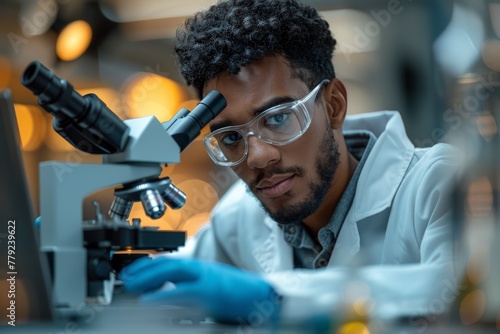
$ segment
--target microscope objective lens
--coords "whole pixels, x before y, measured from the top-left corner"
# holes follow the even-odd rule
[[[142,192],[140,196],[144,209],[146,213],[150,218],[155,219],[162,217],[166,209],[165,204],[164,204],[159,192],[155,189],[149,189]]]
[[[133,205],[133,202],[124,199],[119,197],[115,197],[112,203],[108,213],[111,218],[115,218],[116,217],[122,220],[126,220],[129,216]]]
[[[168,206],[174,210],[179,209],[183,207],[186,201],[186,197],[185,193],[175,186],[174,184],[170,183],[166,189],[164,191],[162,195],[163,199]]]

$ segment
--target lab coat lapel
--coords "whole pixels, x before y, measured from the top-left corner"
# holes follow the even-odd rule
[[[360,247],[360,241],[359,234],[356,222],[353,218],[353,214],[352,209],[348,214],[343,224],[338,237],[332,254],[328,266],[330,267],[334,266],[347,265],[359,251]]]
[[[378,112],[373,114],[369,123],[361,125],[361,129],[369,128],[378,138],[364,166],[359,178],[353,203],[339,233],[335,247],[330,259],[329,266],[352,264],[353,259],[360,250],[360,233],[359,228],[372,228],[366,224],[359,226],[358,222],[362,221],[375,223],[379,228],[387,223],[388,215],[383,213],[391,204],[397,190],[408,168],[414,153],[414,147],[405,134],[403,122],[399,114],[394,112]],[[356,117],[354,117],[346,125],[347,131],[357,131]],[[379,222],[382,218],[384,221]]]
[[[415,148],[406,135],[404,125],[400,115],[395,112],[377,112],[371,114],[372,131],[378,139],[371,151],[360,175],[356,189],[356,194],[350,210],[353,214],[353,220],[358,221],[377,214],[389,207],[407,171],[414,153]],[[378,132],[383,125],[383,132]]]
[[[256,244],[261,245],[253,249],[252,255],[262,270],[266,273],[293,269],[293,252],[292,248],[284,239],[282,230],[279,227],[277,223],[267,216],[264,220],[264,225],[263,229],[265,233],[261,233],[262,241]]]

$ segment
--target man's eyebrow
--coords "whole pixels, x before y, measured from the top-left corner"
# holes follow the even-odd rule
[[[221,128],[222,128],[234,125],[233,124],[233,122],[229,120],[221,120],[223,121],[218,121],[214,122],[209,126],[210,130],[210,132],[213,132]]]
[[[277,97],[273,98],[257,108],[252,112],[253,117],[255,117],[264,111],[275,106],[286,103],[295,101],[295,99],[291,97],[287,96],[283,96],[285,97]],[[213,132],[221,128],[222,128],[234,125],[233,121],[227,120],[223,120],[214,122],[210,125],[210,131]]]
[[[291,97],[287,96],[282,96],[284,97],[277,97],[273,98],[254,110],[253,115],[255,117],[264,111],[273,107],[286,103],[295,101],[296,100]]]

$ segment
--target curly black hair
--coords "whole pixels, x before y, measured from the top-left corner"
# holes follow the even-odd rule
[[[314,8],[302,4],[294,0],[226,0],[218,3],[186,20],[185,25],[177,30],[175,51],[178,58],[180,70],[188,85],[193,85],[201,99],[205,83],[226,71],[232,74],[237,74],[241,68],[266,56],[280,54],[286,58],[293,71],[293,75],[306,83],[311,89],[323,79],[331,79],[335,77],[332,61],[332,57],[336,42],[329,29],[329,25]]]

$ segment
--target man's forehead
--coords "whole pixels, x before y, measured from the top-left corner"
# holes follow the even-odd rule
[[[292,79],[292,70],[285,58],[280,55],[274,55],[272,56],[267,56],[259,60],[253,62],[241,68],[238,73],[232,74],[227,71],[223,72],[215,78],[207,81],[204,88],[203,93],[204,97],[210,91],[215,89],[219,90],[226,86],[237,89],[249,89],[256,85],[262,85],[276,78],[277,77],[280,81]]]

